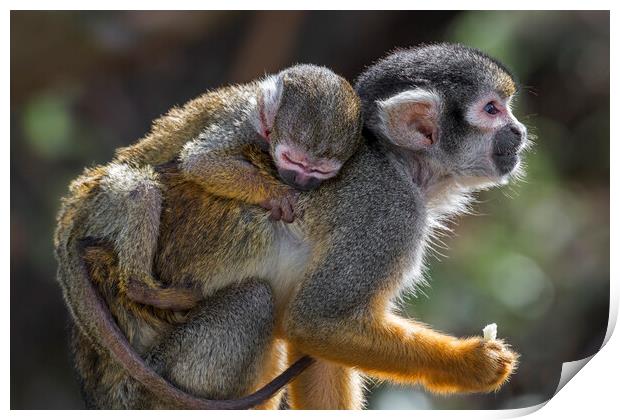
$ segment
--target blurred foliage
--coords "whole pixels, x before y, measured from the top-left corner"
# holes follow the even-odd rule
[[[505,337],[522,356],[519,370],[508,385],[496,394],[438,397],[419,389],[372,382],[369,394],[369,408],[516,408],[535,404],[549,398],[557,386],[562,362],[582,358],[598,351],[606,330],[609,299],[609,12],[476,12],[11,12],[11,408],[83,408],[69,359],[66,336],[68,316],[57,287],[51,241],[59,199],[84,166],[107,162],[116,148],[134,141],[146,132],[152,119],[210,88],[251,79],[298,62],[322,63],[351,80],[367,65],[396,47],[436,41],[455,41],[478,47],[508,64],[523,83],[516,105],[516,114],[537,137],[535,149],[527,156],[528,176],[522,183],[482,193],[472,215],[460,218],[453,231],[429,258],[429,285],[407,299],[403,311],[441,330],[464,336],[478,334],[484,325],[497,321],[500,337]]]

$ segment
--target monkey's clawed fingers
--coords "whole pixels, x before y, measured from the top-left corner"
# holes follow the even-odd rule
[[[261,203],[260,206],[270,211],[270,220],[281,221],[288,223],[292,223],[296,217],[300,215],[299,211],[295,211],[295,205],[297,201],[299,194],[297,191],[292,191],[282,196],[269,199]]]

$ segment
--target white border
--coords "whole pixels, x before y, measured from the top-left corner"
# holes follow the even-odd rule
[[[113,9],[144,9],[164,10],[173,5],[180,9],[199,9],[226,10],[263,8],[270,9],[321,9],[332,10],[356,8],[370,10],[405,10],[413,8],[421,10],[460,10],[465,5],[476,10],[484,10],[492,6],[496,10],[575,10],[587,5],[587,10],[611,10],[611,69],[617,69],[617,35],[614,2],[593,0],[587,2],[569,1],[558,2],[523,0],[518,2],[460,1],[427,2],[395,1],[373,1],[363,0],[340,2],[329,0],[295,1],[281,0],[254,2],[232,0],[214,2],[177,0],[173,3],[157,0],[146,2],[132,2],[115,0],[82,2],[63,0],[53,2],[37,1],[13,1],[5,1],[11,9],[22,10],[47,9],[52,5],[60,9],[108,10]],[[619,364],[615,356],[620,353],[620,345],[617,337],[610,336],[618,315],[618,287],[617,280],[618,266],[617,239],[613,239],[611,245],[611,289],[610,326],[606,338],[607,344],[578,375],[576,379],[571,381],[540,410],[530,416],[537,419],[562,417],[569,419],[590,416],[594,418],[610,418],[611,413],[617,413],[617,379],[620,374]],[[513,417],[526,414],[531,408],[505,411],[396,411],[389,414],[398,418],[457,418],[473,419]],[[3,265],[7,280],[9,278],[10,250],[10,206],[4,205],[1,210],[5,221],[2,225]],[[48,417],[80,418],[86,413],[73,411],[11,411],[10,415],[16,417],[44,416]],[[4,74],[5,98],[3,105],[6,138],[10,138],[10,66],[6,64],[1,68]],[[1,384],[4,406],[9,410],[10,370],[9,345],[2,348],[5,381]],[[611,164],[611,216],[620,214],[617,189],[620,181],[617,169]],[[317,415],[309,412],[237,412],[231,415],[242,418],[260,416],[271,416],[301,417]],[[320,416],[344,418],[372,417],[386,415],[381,411],[360,412],[325,412]],[[173,413],[156,412],[115,412],[114,415],[123,418],[167,418]],[[3,47],[3,57],[10,57],[10,14],[8,8],[4,14]],[[5,281],[4,331],[9,331],[10,310],[9,282]],[[8,165],[3,165],[2,196],[7,197],[10,190],[10,169]],[[205,416],[218,418],[222,413],[185,412],[174,412],[174,416],[201,418]],[[611,238],[617,238],[619,234],[617,221],[611,220]],[[616,75],[612,71],[611,80],[612,99],[617,91]],[[6,156],[10,155],[10,142],[5,140],[1,143]],[[617,142],[611,142],[611,156],[619,156]],[[104,412],[90,412],[89,416],[104,418],[111,414]],[[611,121],[618,121],[614,112],[615,108],[612,102]],[[610,138],[618,131],[612,125]]]

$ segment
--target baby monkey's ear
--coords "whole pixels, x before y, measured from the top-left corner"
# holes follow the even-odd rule
[[[257,97],[257,107],[258,115],[257,128],[260,134],[266,139],[268,139],[273,127],[276,115],[279,108],[282,96],[283,85],[282,74],[271,75],[262,80],[259,85],[259,91]]]
[[[441,106],[441,98],[434,92],[419,88],[400,93],[377,103],[380,128],[386,138],[398,146],[414,150],[422,150],[428,148],[437,141],[437,129]]]

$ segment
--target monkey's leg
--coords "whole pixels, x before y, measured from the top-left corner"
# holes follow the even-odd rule
[[[362,409],[364,405],[363,385],[361,375],[352,368],[322,359],[318,359],[308,368],[289,384],[288,393],[288,401],[291,408],[296,409]],[[289,344],[288,351],[289,364],[297,360],[305,354]]]
[[[134,290],[140,290],[139,286],[156,289],[160,286],[151,274],[154,254],[156,250],[161,211],[162,194],[158,176],[151,167],[136,168],[125,164],[111,164],[106,175],[100,180],[100,188],[89,205],[93,209],[87,220],[87,235],[110,242],[118,256],[120,282],[120,287],[126,289],[128,296],[139,301],[140,293],[134,294]]]
[[[270,350],[273,339],[274,313],[272,292],[267,284],[254,280],[249,280],[242,284],[223,289],[205,300],[203,305],[196,309],[188,321],[173,330],[171,334],[147,354],[145,359],[158,373],[189,393],[211,399],[225,399],[241,397],[247,395],[254,390],[261,375],[262,363],[265,358],[265,352]],[[143,394],[135,403],[136,407],[145,408],[157,408],[162,404],[158,401],[153,401],[151,396]]]
[[[269,349],[265,351],[263,360],[261,363],[262,368],[260,376],[254,387],[254,391],[259,389],[284,371],[287,366],[286,348],[285,344],[282,340],[276,339],[271,344]],[[281,401],[284,394],[285,388],[283,388],[271,398],[263,403],[255,407],[255,409],[272,410],[277,410],[280,406]]]

